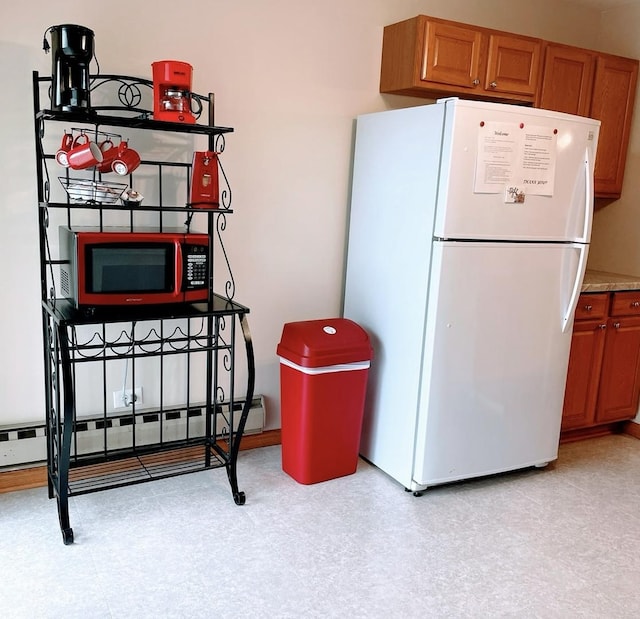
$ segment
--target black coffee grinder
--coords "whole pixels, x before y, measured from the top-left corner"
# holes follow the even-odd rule
[[[50,27],[47,31],[51,33],[52,71],[51,108],[56,111],[85,112],[91,111],[90,98],[90,79],[89,66],[94,54],[94,32],[86,27],[76,25],[66,24]],[[45,52],[50,51],[45,36],[44,45]]]

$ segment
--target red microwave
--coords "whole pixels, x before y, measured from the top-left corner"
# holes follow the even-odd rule
[[[88,308],[98,306],[126,306],[144,304],[161,304],[188,303],[208,300],[209,294],[210,252],[209,239],[206,234],[190,233],[173,230],[160,232],[154,231],[130,231],[114,228],[94,229],[59,227],[62,294],[78,308]]]

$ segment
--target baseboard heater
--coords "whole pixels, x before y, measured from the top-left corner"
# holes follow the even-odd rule
[[[197,438],[205,435],[205,404],[193,404],[188,407],[178,407],[162,410],[146,409],[136,412],[135,425],[131,413],[79,418],[76,422],[75,438],[71,453],[84,454],[102,450],[106,439],[110,450],[131,447],[133,439],[132,434],[135,430],[135,444],[139,446],[186,439],[188,430],[188,438]],[[46,460],[45,424],[29,424],[24,426],[0,427],[0,468],[40,463]],[[257,434],[263,432],[265,421],[264,396],[258,395],[252,399],[244,431],[244,435]],[[222,414],[217,415],[216,435],[221,438],[229,433],[229,401],[218,405]],[[244,400],[234,400],[234,428],[237,429]]]

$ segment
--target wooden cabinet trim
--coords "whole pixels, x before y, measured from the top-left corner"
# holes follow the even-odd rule
[[[383,31],[383,39],[380,84],[380,93],[405,92],[413,90],[407,85],[414,85],[419,79],[418,71],[419,67],[415,57],[424,45],[424,19],[410,19],[385,27]]]

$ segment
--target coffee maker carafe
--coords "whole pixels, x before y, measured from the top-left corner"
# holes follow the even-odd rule
[[[51,108],[56,111],[87,112],[91,111],[90,98],[90,79],[89,66],[94,54],[94,32],[86,27],[77,25],[66,24],[50,27],[51,36],[52,70]],[[45,38],[45,52],[47,47]]]
[[[165,60],[152,63],[153,79],[154,107],[153,116],[155,120],[188,123],[195,123],[195,118],[191,111],[191,94],[192,66],[188,63],[172,60]]]

